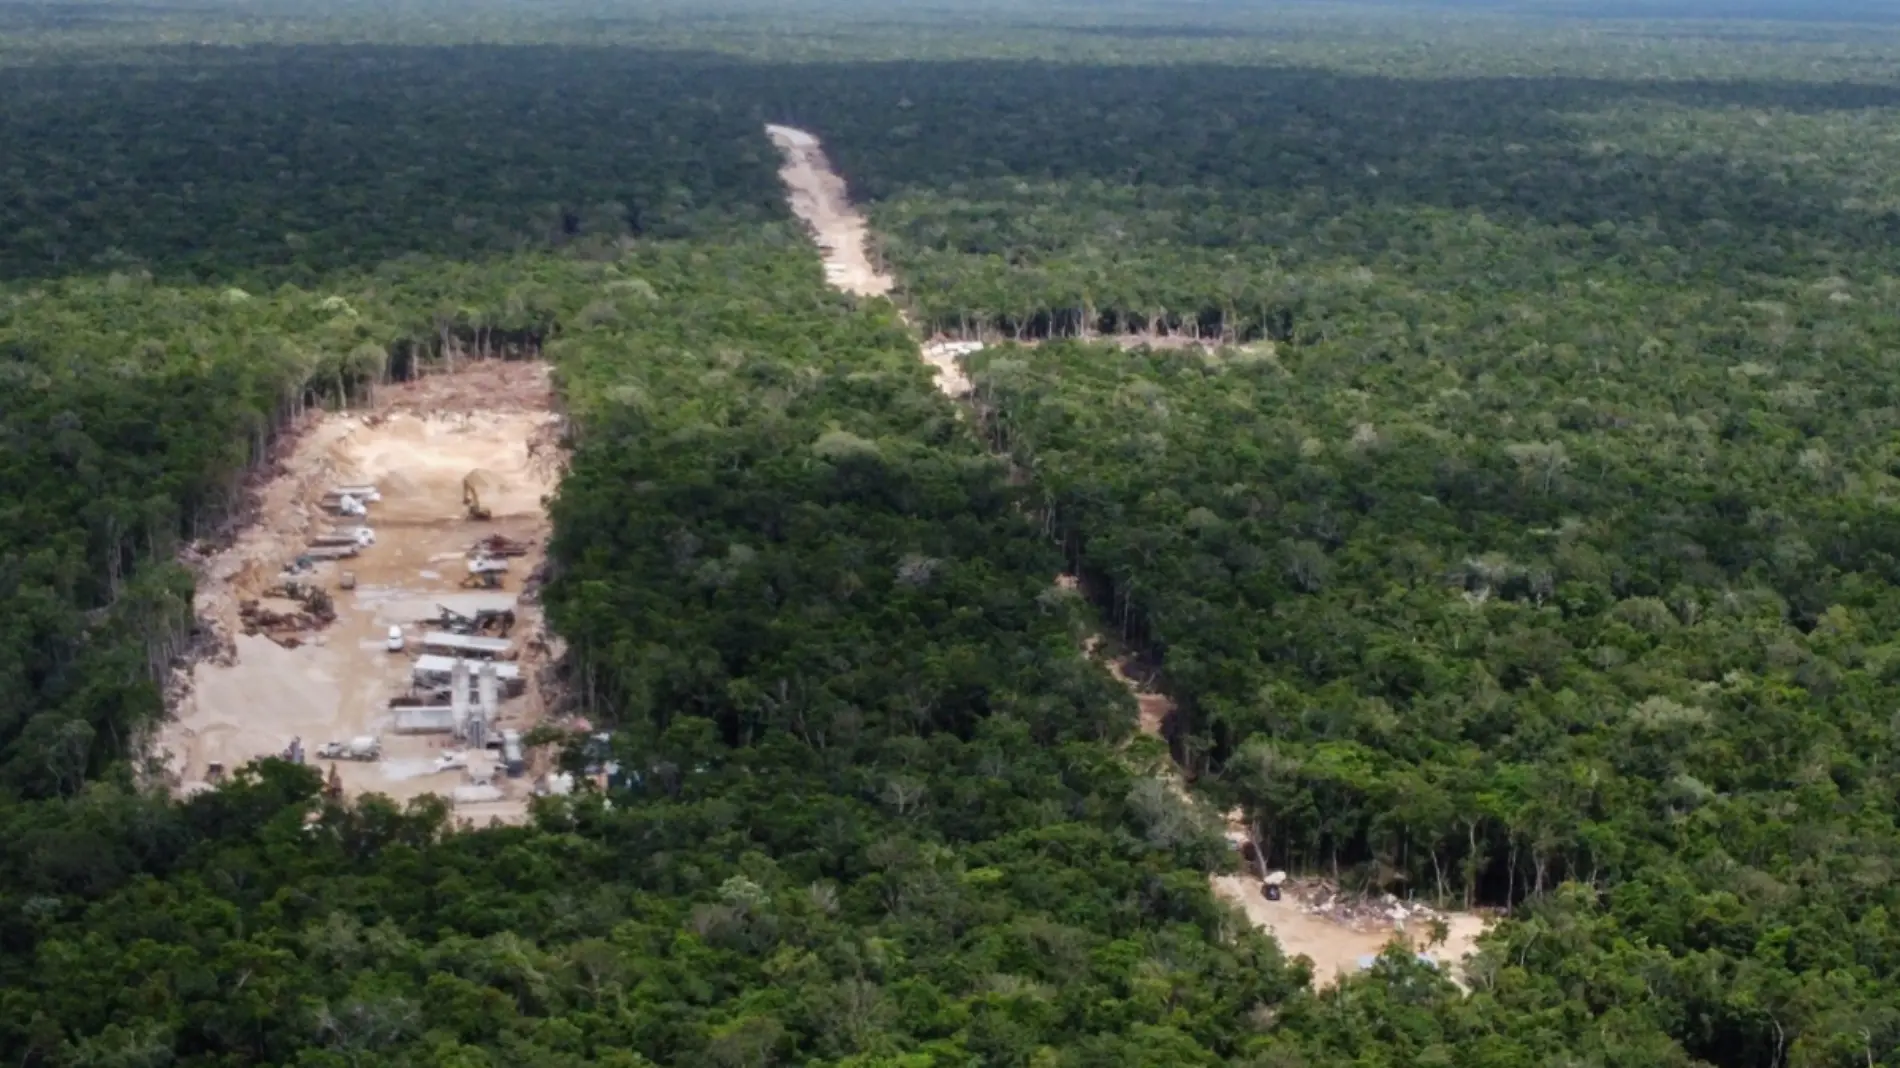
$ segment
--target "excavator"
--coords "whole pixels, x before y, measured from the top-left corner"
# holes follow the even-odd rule
[[[491,511],[482,504],[476,482],[475,475],[472,473],[465,477],[463,484],[463,501],[469,520],[484,521],[491,519]]]

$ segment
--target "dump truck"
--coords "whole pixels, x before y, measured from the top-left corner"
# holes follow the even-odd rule
[[[508,777],[513,778],[521,776],[527,770],[522,740],[519,731],[510,729],[501,731],[500,753],[502,765]]]

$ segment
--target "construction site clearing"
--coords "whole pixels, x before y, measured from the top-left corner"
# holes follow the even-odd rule
[[[216,652],[179,671],[168,693],[173,714],[157,743],[180,794],[200,792],[256,758],[272,756],[322,767],[332,797],[379,793],[400,802],[430,793],[451,800],[457,820],[475,826],[523,821],[531,795],[572,788],[564,776],[546,774],[522,739],[542,719],[558,644],[544,629],[538,598],[548,528],[544,500],[558,482],[560,458],[545,365],[477,365],[493,388],[472,391],[449,374],[384,388],[373,411],[313,415],[257,493],[255,518],[225,549],[197,555],[198,614]],[[494,408],[460,408],[443,400],[497,402]]]

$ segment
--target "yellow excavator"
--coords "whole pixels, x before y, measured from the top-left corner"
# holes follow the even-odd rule
[[[490,510],[482,504],[475,475],[473,472],[465,478],[463,484],[463,501],[469,520],[484,521],[491,519]]]

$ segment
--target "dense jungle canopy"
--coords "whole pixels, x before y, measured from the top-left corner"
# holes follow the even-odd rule
[[[26,1066],[1141,1065],[1823,1068],[1900,1064],[1900,392],[1900,20],[1877,3],[1186,3],[612,3],[0,0],[0,1061]],[[269,761],[182,803],[144,774],[168,674],[200,641],[182,549],[227,534],[280,429],[437,357],[446,338],[521,337],[553,365],[575,451],[555,504],[549,607],[587,713],[611,725],[638,784],[539,803],[532,826],[453,832],[443,804],[323,803],[310,770]],[[1276,867],[1502,918],[1459,987],[1400,953],[1330,989],[1210,893],[1206,876],[1238,865],[1209,812],[1239,807]],[[767,121],[816,132],[867,209],[892,300],[840,296],[784,202]],[[1099,629],[1131,646],[1179,706],[1165,745],[1137,734],[1131,695],[1080,648]],[[916,353],[919,333],[983,340],[967,404],[942,397]],[[1193,804],[1155,785],[1176,761],[1190,775]]]

